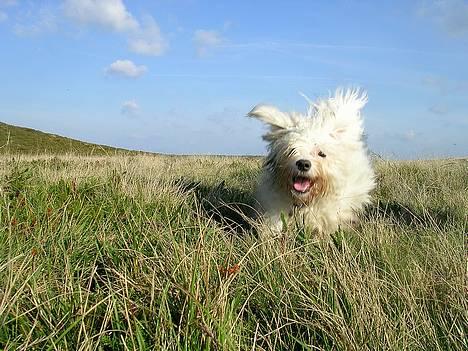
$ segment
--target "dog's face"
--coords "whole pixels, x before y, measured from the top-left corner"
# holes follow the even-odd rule
[[[309,204],[315,197],[324,196],[334,187],[336,178],[340,176],[339,171],[340,163],[347,162],[347,152],[351,152],[357,143],[361,143],[362,133],[362,122],[359,112],[366,102],[366,96],[356,91],[350,91],[344,92],[338,91],[335,97],[312,104],[306,116],[295,113],[284,113],[273,107],[262,105],[255,107],[248,115],[257,118],[267,123],[271,130],[262,137],[269,143],[269,153],[265,162],[265,167],[274,177],[275,183],[288,193],[296,204]]]
[[[266,159],[265,165],[274,176],[278,184],[291,195],[297,204],[307,204],[314,198],[325,194],[332,180],[329,171],[329,160],[331,160],[335,141],[332,136],[322,133],[321,129],[315,129],[311,123],[302,123],[288,128],[285,128],[272,139],[269,144],[269,153]]]

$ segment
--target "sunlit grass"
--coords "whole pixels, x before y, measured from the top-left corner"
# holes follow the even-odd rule
[[[71,152],[88,155],[109,155],[126,153],[129,154],[136,154],[139,152],[133,152],[108,146],[93,144],[72,139],[53,134],[41,132],[33,129],[15,126],[0,122],[0,154],[18,155],[23,154],[36,155],[46,153],[60,154],[62,155]]]
[[[375,161],[380,184],[374,194],[374,202],[356,228],[335,233],[330,240],[320,240],[302,228],[290,228],[283,238],[257,234],[266,228],[256,228],[231,207],[236,203],[247,204],[237,208],[248,209],[253,203],[252,195],[261,160],[257,158],[225,157],[127,156],[98,157],[61,156],[4,156],[0,160],[0,349],[103,350],[126,349],[213,350],[467,350],[466,246],[468,195],[468,162],[464,160],[398,162]]]

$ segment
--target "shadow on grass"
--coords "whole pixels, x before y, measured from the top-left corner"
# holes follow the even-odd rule
[[[182,178],[175,183],[183,193],[194,192],[197,199],[205,215],[230,231],[240,234],[241,233],[254,230],[252,222],[256,217],[256,212],[254,208],[255,200],[252,194],[239,189],[226,187],[224,180],[219,183],[211,186]]]
[[[255,210],[255,200],[252,193],[237,188],[227,187],[224,181],[211,185],[205,184],[184,178],[180,178],[175,183],[183,193],[193,192],[205,215],[232,232],[241,233],[255,229],[252,224],[258,216]],[[427,206],[423,207],[405,204],[394,200],[383,201],[379,200],[365,212],[365,219],[371,220],[377,216],[382,217],[391,218],[398,223],[411,227],[417,227],[429,225],[436,225],[441,227],[452,224],[456,222],[463,222],[464,215],[463,210],[457,207],[444,205],[431,207]]]
[[[424,225],[428,223],[440,225],[442,226],[449,223],[453,223],[455,221],[459,221],[461,216],[462,216],[456,208],[449,207],[425,208],[420,208],[400,203],[394,200],[388,201],[378,201],[378,203],[367,211],[366,218],[371,218],[376,215],[393,218],[396,221],[407,226],[417,226]]]

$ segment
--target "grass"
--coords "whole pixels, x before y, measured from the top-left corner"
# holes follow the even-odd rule
[[[118,153],[136,154],[138,152],[131,152],[126,150],[103,145],[92,144],[60,136],[54,134],[46,133],[33,129],[15,126],[0,122],[0,154],[42,154],[46,153],[53,154],[65,154],[74,153],[82,155],[110,155]]]
[[[234,210],[246,211],[253,202],[252,195],[261,162],[258,158],[149,156],[111,156],[105,157],[3,155],[0,159],[0,349],[93,350],[467,350],[467,253],[468,160],[449,160],[402,162],[376,161],[375,166],[379,179],[373,202],[357,228],[336,232],[329,241],[319,240],[301,227],[289,228],[283,237],[273,237],[247,220]]]

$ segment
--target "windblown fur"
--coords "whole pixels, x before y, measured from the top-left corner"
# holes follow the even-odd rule
[[[269,130],[262,138],[268,142],[268,154],[265,160],[262,174],[256,194],[259,210],[270,227],[275,230],[282,230],[281,216],[294,217],[313,229],[324,234],[333,232],[343,225],[353,222],[358,214],[370,200],[370,192],[375,186],[374,176],[363,140],[363,122],[361,116],[361,110],[367,102],[367,95],[359,90],[337,90],[334,96],[311,104],[306,115],[282,112],[273,106],[257,105],[248,115],[264,122],[269,126]]]

